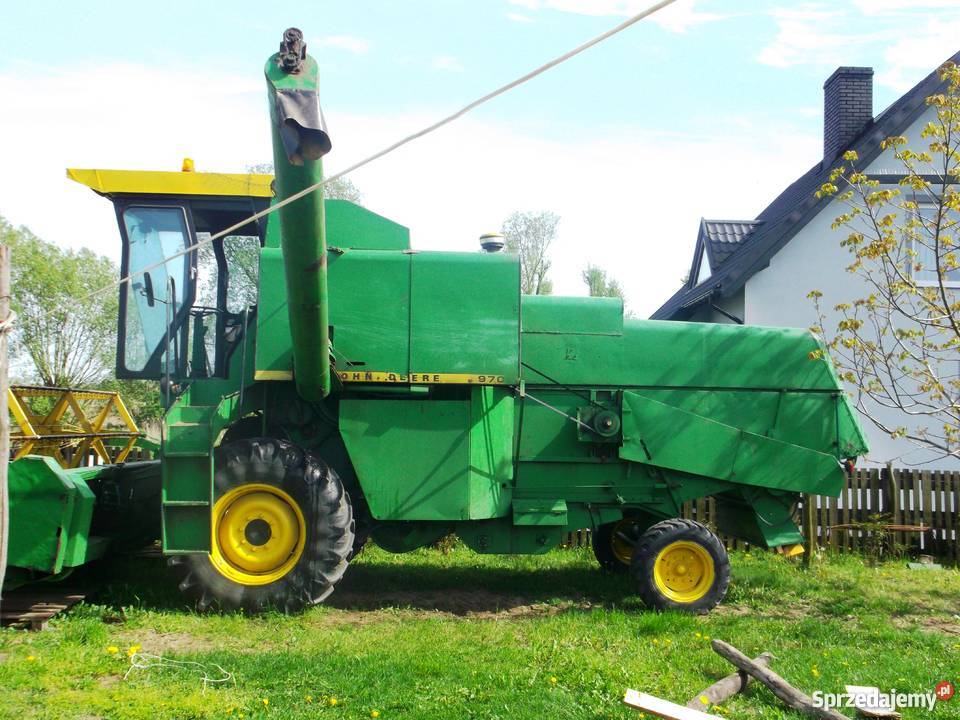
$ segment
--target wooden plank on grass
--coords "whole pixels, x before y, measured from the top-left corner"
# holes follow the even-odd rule
[[[682,706],[660,698],[633,690],[627,689],[623,701],[628,706],[641,711],[650,713],[666,720],[716,720],[717,716]]]

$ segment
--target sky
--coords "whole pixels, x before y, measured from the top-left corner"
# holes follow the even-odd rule
[[[827,3],[780,0],[679,0],[673,5],[447,127],[351,175],[368,208],[409,227],[414,248],[477,251],[480,234],[497,229],[512,211],[553,211],[561,217],[549,274],[557,294],[586,295],[580,273],[589,262],[603,267],[624,286],[630,311],[645,318],[678,289],[689,267],[700,218],[751,219],[788,184],[822,156],[822,83],[838,65],[873,66],[875,115],[960,48],[960,0],[837,0]],[[6,7],[0,33],[0,159],[0,215],[63,247],[87,247],[118,260],[120,245],[111,203],[65,178],[66,167],[179,170],[183,156],[193,157],[198,171],[239,172],[272,156],[262,68],[288,26],[300,27],[321,69],[321,100],[334,145],[325,166],[333,173],[621,22],[652,0],[323,0],[298,6],[257,2],[50,2],[35,0]]]

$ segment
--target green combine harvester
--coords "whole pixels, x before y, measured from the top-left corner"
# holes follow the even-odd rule
[[[717,532],[792,554],[803,548],[794,516],[800,493],[839,495],[847,464],[868,450],[861,428],[817,339],[805,330],[625,320],[620,299],[521,295],[519,258],[502,252],[422,252],[410,248],[408,229],[359,206],[314,192],[185,255],[167,259],[322,180],[321,158],[332,146],[319,118],[317,66],[294,28],[265,67],[272,126],[275,176],[174,172],[69,170],[69,176],[114,202],[123,246],[121,273],[136,275],[120,289],[117,377],[159,380],[167,408],[159,463],[66,470],[37,457],[13,464],[11,573],[55,574],[97,556],[106,547],[155,530],[178,573],[180,588],[202,607],[297,610],[327,598],[367,539],[395,553],[426,546],[453,532],[476,553],[546,553],[571,530],[591,528],[597,560],[609,572],[629,572],[639,595],[651,608],[707,611],[724,597],[731,571],[724,546],[707,526],[678,517],[685,501],[714,497]],[[48,522],[28,524],[39,512]]]

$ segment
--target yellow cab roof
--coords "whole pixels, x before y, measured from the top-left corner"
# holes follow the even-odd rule
[[[143,171],[133,170],[85,169],[68,168],[66,173],[68,178],[86,186],[103,195],[124,194],[149,194],[261,197],[272,198],[271,183],[274,176],[265,174],[232,174],[193,172]]]

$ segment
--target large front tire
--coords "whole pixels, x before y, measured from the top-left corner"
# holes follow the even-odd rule
[[[346,570],[354,540],[354,524],[350,500],[335,472],[316,456],[286,441],[269,438],[248,438],[219,447],[216,454],[214,480],[216,500],[212,515],[212,549],[209,555],[183,555],[171,560],[185,571],[179,587],[203,609],[214,605],[226,610],[239,609],[255,613],[272,607],[290,613],[326,599]]]
[[[635,548],[631,564],[631,574],[641,598],[648,607],[658,610],[674,609],[697,614],[705,613],[721,602],[725,595],[729,584],[730,566],[728,555],[722,543],[707,527],[694,521],[682,519],[669,519],[653,525],[641,537]]]

